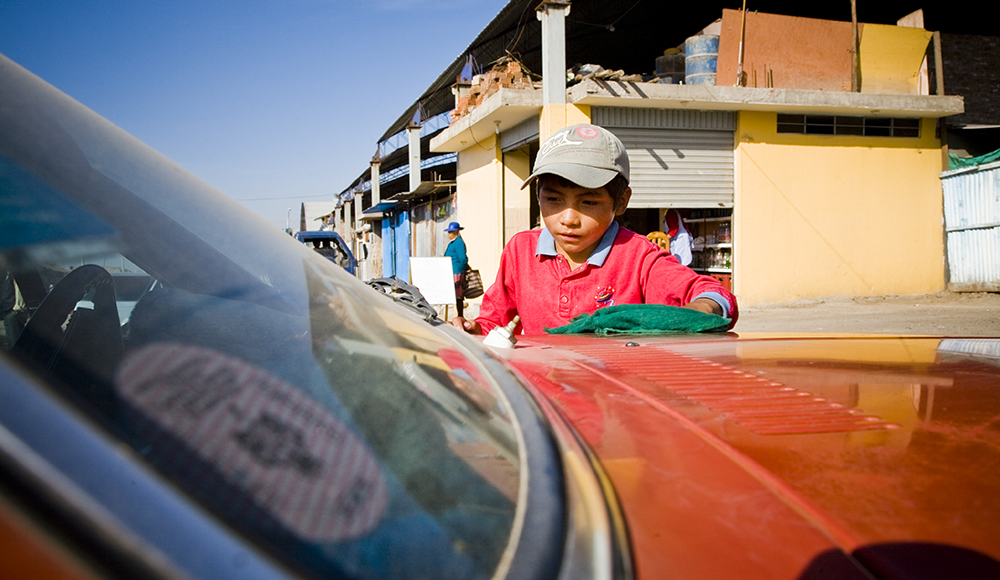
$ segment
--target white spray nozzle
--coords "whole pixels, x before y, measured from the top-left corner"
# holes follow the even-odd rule
[[[490,331],[484,340],[484,344],[489,347],[510,349],[514,347],[516,340],[514,334],[514,330],[520,321],[519,315],[517,315],[504,327],[496,327]]]

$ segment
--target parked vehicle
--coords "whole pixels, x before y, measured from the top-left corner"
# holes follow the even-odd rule
[[[0,56],[0,263],[25,291],[41,289],[0,363],[0,571],[16,578],[633,578],[996,578],[1000,572],[1000,341],[910,337],[744,337],[734,333],[667,337],[523,336],[515,349],[494,351],[448,325],[433,325],[266,223],[9,60]],[[135,287],[118,292],[123,269]]]
[[[310,247],[315,251],[337,265],[343,268],[351,274],[355,276],[357,265],[356,259],[349,246],[337,232],[325,231],[300,231],[293,234],[294,238]]]

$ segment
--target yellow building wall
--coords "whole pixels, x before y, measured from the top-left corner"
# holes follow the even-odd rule
[[[530,165],[529,148],[526,146],[516,150],[505,152],[503,156],[503,195],[504,219],[503,223],[504,237],[504,245],[515,234],[530,228],[530,187],[521,189],[522,184],[530,174]]]
[[[547,138],[560,129],[582,123],[590,123],[591,119],[590,105],[554,104],[543,105],[539,118],[539,136],[540,142],[544,142]]]
[[[888,138],[776,134],[776,113],[742,112],[738,115],[734,231],[734,289],[743,306],[788,302],[804,298],[932,293],[945,288],[940,143],[935,137],[934,119],[923,119],[920,138]]]
[[[464,229],[462,235],[466,243],[470,267],[479,270],[485,286],[491,285],[496,278],[503,242],[501,185],[503,176],[498,139],[492,135],[459,153],[457,163],[458,219]]]
[[[932,33],[922,29],[887,25],[865,24],[863,28],[859,52],[860,56],[862,92],[888,94],[919,94],[919,78],[922,64]]]

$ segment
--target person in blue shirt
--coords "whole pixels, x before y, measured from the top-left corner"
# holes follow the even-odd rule
[[[460,230],[465,229],[457,222],[451,222],[445,230],[449,237],[450,241],[447,247],[444,255],[451,258],[452,262],[455,288],[457,312],[457,316],[463,316],[464,308],[464,285],[466,272],[469,268],[466,245],[460,234]]]

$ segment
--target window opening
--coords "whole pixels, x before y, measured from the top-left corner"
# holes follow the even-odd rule
[[[846,135],[880,137],[919,137],[919,119],[913,118],[887,118],[811,115],[778,114],[777,119],[777,133],[829,135]]]

